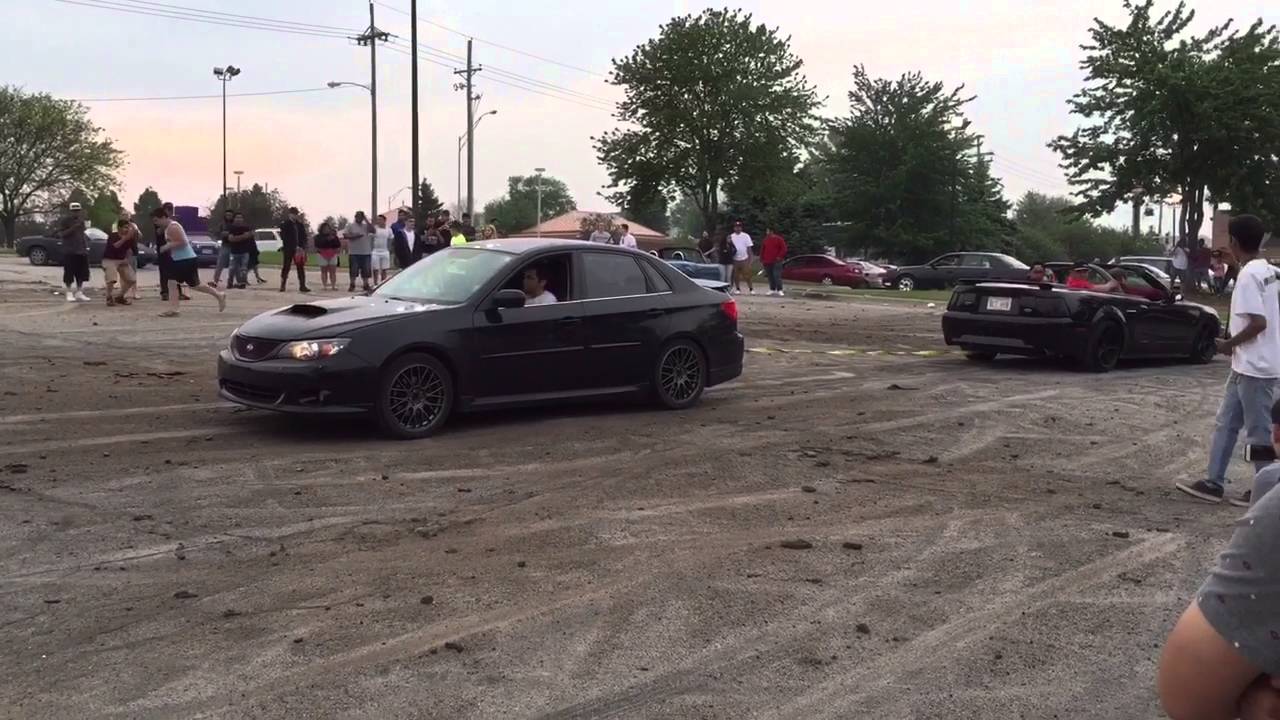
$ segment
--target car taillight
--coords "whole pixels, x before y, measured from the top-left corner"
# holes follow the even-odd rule
[[[735,323],[739,320],[739,315],[737,303],[732,298],[722,303],[720,307],[722,311],[729,319]]]

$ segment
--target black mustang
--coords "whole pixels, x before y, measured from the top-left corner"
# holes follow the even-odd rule
[[[955,288],[942,322],[946,344],[960,347],[976,360],[990,360],[999,354],[1034,356],[1061,356],[1075,359],[1093,372],[1107,372],[1122,358],[1183,358],[1196,363],[1209,363],[1214,357],[1221,324],[1215,309],[1182,300],[1142,265],[1087,266],[1073,272],[1070,266],[1049,268],[1074,288],[1050,282],[1014,281],[991,282],[963,281]]]
[[[389,434],[403,438],[425,437],[439,430],[452,412],[545,403],[549,401],[645,394],[673,410],[693,406],[707,387],[729,381],[742,373],[744,344],[737,328],[737,305],[723,294],[703,287],[653,256],[624,248],[560,240],[527,238],[479,242],[438,252],[409,267],[367,296],[295,305],[257,316],[238,328],[219,357],[220,396],[246,406],[295,413],[373,413]]]

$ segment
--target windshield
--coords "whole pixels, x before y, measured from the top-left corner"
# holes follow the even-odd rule
[[[384,283],[374,292],[375,296],[437,304],[460,304],[469,298],[498,272],[513,260],[513,256],[506,253],[472,248],[457,247],[443,250],[427,256]]]

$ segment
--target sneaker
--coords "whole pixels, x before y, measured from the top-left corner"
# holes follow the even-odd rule
[[[77,300],[72,290],[67,290],[65,295],[67,302],[76,302]]]
[[[108,295],[105,300],[108,307],[112,307],[117,304],[114,296]]]
[[[756,294],[754,289],[750,289],[749,292],[749,294],[754,296]]]
[[[1247,490],[1240,494],[1240,495],[1228,498],[1228,503],[1236,507],[1248,508],[1251,504],[1252,495],[1251,490]]]
[[[216,296],[218,302],[219,308],[219,312],[225,311],[227,303],[227,298],[225,292],[219,292]]]
[[[1189,485],[1181,483],[1178,483],[1174,486],[1179,490],[1191,496],[1203,501],[1215,504],[1221,503],[1224,497],[1224,491],[1222,487],[1212,485],[1202,480]]]
[[[355,291],[355,287],[354,283],[353,283],[349,285],[348,293],[354,293]]]
[[[778,297],[785,297],[785,292],[780,290],[777,294]]]
[[[311,289],[307,287],[301,287],[298,292],[305,293],[310,293]]]
[[[90,298],[86,295],[81,290],[77,290],[74,294],[74,300],[81,302],[91,302]]]

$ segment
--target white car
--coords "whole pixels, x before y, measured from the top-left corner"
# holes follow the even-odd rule
[[[887,286],[884,280],[887,273],[885,269],[873,263],[860,260],[845,260],[850,264],[858,265],[862,268],[863,274],[867,281],[869,287],[876,288],[882,288]]]
[[[279,251],[282,246],[282,241],[278,229],[272,228],[263,228],[254,230],[254,238],[258,248],[259,252],[272,252]]]

